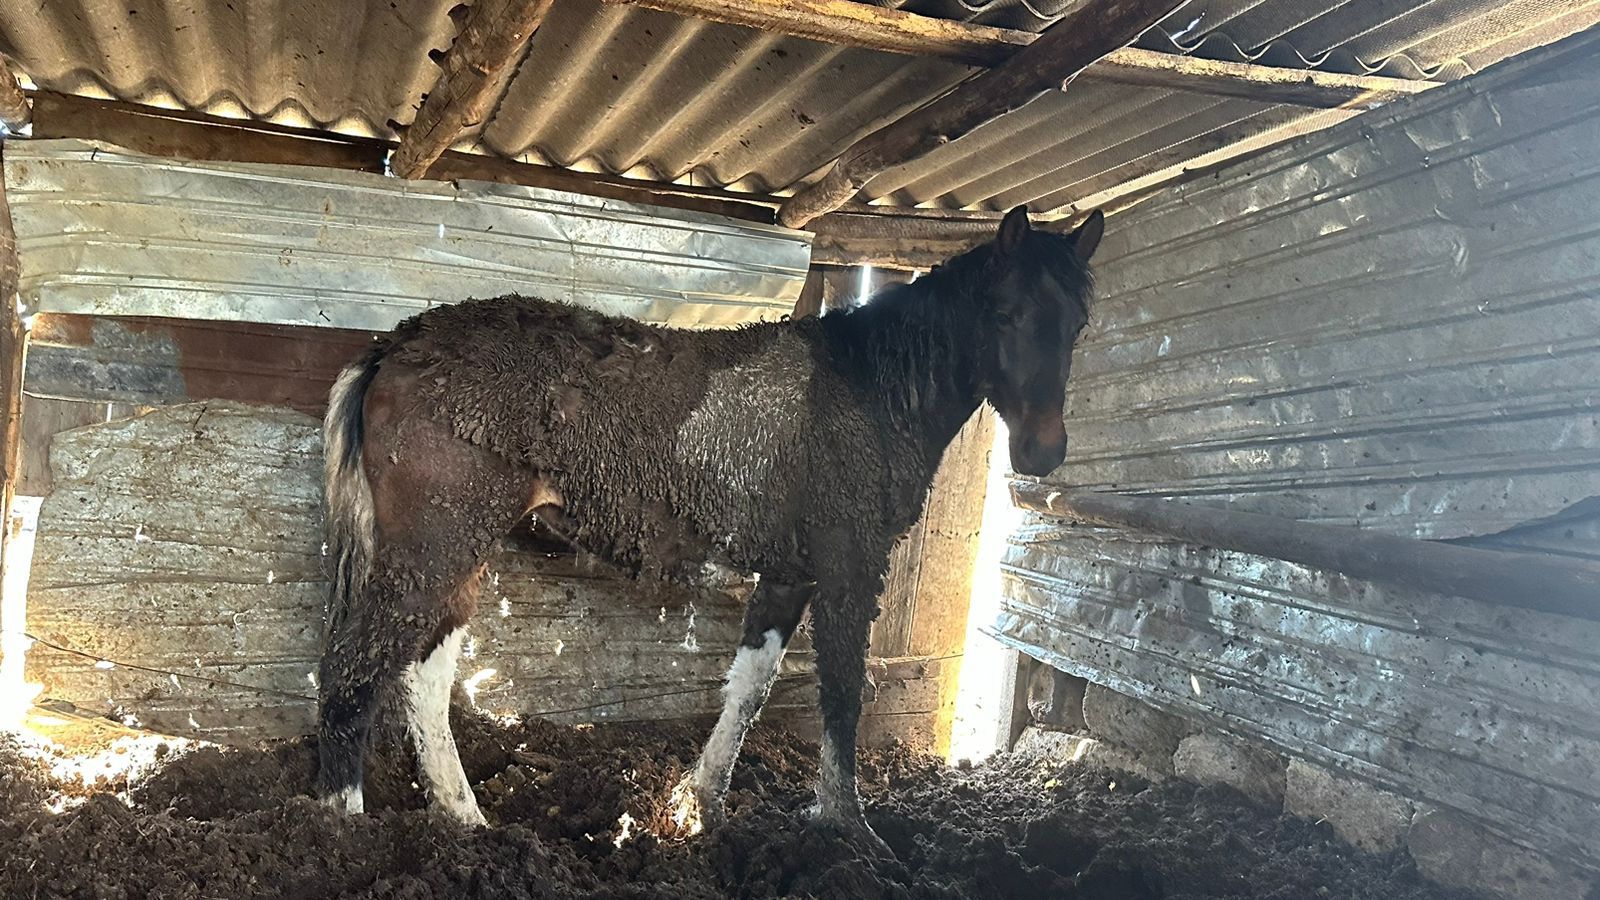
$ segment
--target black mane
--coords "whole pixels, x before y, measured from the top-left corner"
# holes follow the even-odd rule
[[[890,413],[904,426],[921,425],[941,448],[980,405],[989,376],[984,365],[995,337],[995,319],[991,305],[993,244],[986,244],[955,257],[913,281],[889,285],[877,291],[856,307],[823,315],[821,322],[825,338],[838,364],[889,404]],[[1085,322],[1093,286],[1091,273],[1067,236],[1033,230],[1022,250],[1023,264],[1038,267],[1042,275],[1055,280],[1076,305]]]
[[[822,316],[824,337],[836,363],[863,387],[880,396],[899,425],[919,425],[931,429],[930,439],[947,441],[981,403],[982,363],[992,337],[992,316],[985,315],[982,277],[990,251],[982,246],[908,283],[890,285],[872,294],[862,305]]]

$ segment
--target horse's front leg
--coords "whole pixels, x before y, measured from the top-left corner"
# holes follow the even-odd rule
[[[768,697],[788,642],[800,622],[812,592],[812,586],[775,584],[764,580],[757,585],[746,610],[743,637],[727,676],[723,709],[694,770],[675,792],[675,824],[684,831],[715,827],[725,820],[724,806],[734,764],[746,735]]]
[[[870,628],[877,613],[877,598],[881,585],[881,576],[860,575],[821,586],[812,606],[813,642],[816,655],[823,729],[818,787],[818,819],[824,824],[836,827],[880,854],[892,859],[894,854],[867,824],[857,787],[856,767],[857,733],[861,711]]]

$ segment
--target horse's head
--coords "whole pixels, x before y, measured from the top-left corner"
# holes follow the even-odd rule
[[[1006,214],[992,247],[985,274],[988,295],[985,311],[992,316],[986,379],[986,397],[1004,419],[1010,434],[1009,451],[1014,472],[1041,477],[1054,470],[1064,460],[1067,438],[1062,415],[1073,343],[1087,322],[1087,305],[1093,287],[1087,264],[1103,234],[1104,216],[1097,210],[1069,236],[1031,229],[1025,207],[1019,206]]]

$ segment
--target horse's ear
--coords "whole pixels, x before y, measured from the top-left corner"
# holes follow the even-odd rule
[[[998,253],[1002,256],[1011,256],[1019,251],[1030,228],[1028,220],[1028,211],[1026,205],[1020,205],[1009,211],[1001,222],[996,242]]]
[[[1095,209],[1086,219],[1070,236],[1074,246],[1075,253],[1082,262],[1088,262],[1096,250],[1103,236],[1105,217],[1101,210]]]

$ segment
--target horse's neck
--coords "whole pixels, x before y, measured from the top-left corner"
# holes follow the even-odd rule
[[[946,326],[955,318],[931,305],[943,301],[933,293],[939,289],[930,285],[927,292],[905,292],[873,301],[878,308],[863,309],[846,317],[853,359],[850,368],[869,401],[877,407],[895,431],[911,438],[917,445],[930,481],[945,449],[982,402],[977,341]]]

